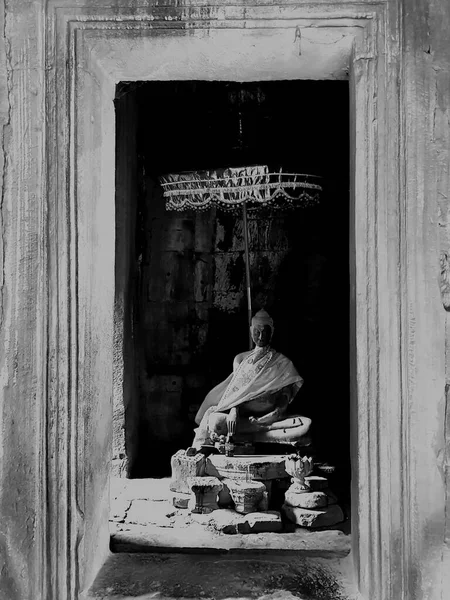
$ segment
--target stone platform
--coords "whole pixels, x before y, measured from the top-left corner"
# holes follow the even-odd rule
[[[220,478],[226,478],[238,480],[251,480],[264,481],[289,477],[285,469],[285,455],[238,455],[230,457],[222,454],[215,454],[208,457],[206,461],[205,472],[209,475]]]
[[[251,551],[277,553],[301,552],[309,556],[345,556],[350,550],[350,520],[324,531],[315,531],[299,528],[270,511],[246,515],[238,514],[225,508],[206,514],[191,514],[185,509],[177,509],[173,504],[173,493],[170,489],[170,479],[117,479],[111,481],[111,507],[110,520],[111,548],[113,552],[198,552],[219,553],[237,551]]]
[[[189,509],[189,514],[207,514],[223,510],[218,522],[225,524],[220,531],[229,532],[238,531],[242,533],[255,531],[264,532],[283,530],[282,517],[300,527],[314,528],[331,527],[343,521],[345,517],[334,496],[328,488],[328,478],[314,474],[314,463],[312,457],[301,457],[298,453],[284,454],[238,454],[231,456],[221,453],[206,454],[189,449],[178,451],[171,459],[172,476],[169,490],[173,492],[172,505],[178,509]],[[250,525],[249,519],[242,521],[238,515],[263,514],[270,510],[278,515],[274,522],[273,516],[259,517],[256,524]]]

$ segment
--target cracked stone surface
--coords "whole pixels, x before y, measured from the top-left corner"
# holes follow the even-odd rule
[[[165,479],[113,480],[111,487],[111,512],[110,521],[111,547],[114,552],[148,553],[160,549],[170,549],[183,552],[205,551],[224,552],[241,550],[288,552],[299,551],[316,555],[343,557],[350,553],[350,536],[339,528],[311,533],[305,529],[296,529],[292,523],[282,521],[283,533],[275,533],[273,529],[279,529],[279,524],[275,525],[271,522],[263,533],[253,533],[265,528],[260,518],[258,526],[242,525],[247,517],[256,519],[250,515],[244,518],[233,511],[218,510],[208,514],[192,514],[187,510],[173,505],[173,493],[169,488],[170,478]],[[236,516],[222,528],[214,526],[213,519],[220,520],[226,512]]]

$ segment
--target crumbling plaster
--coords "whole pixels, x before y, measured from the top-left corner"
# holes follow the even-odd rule
[[[116,77],[135,78],[137,72],[160,75],[146,40],[150,25],[142,26],[148,14],[156,14],[160,38],[182,38],[189,49],[195,37],[209,55],[208,35],[233,43],[232,57],[240,38],[229,29],[275,22],[289,29],[293,51],[295,27],[309,10],[327,20],[332,14],[376,25],[367,41],[378,40],[377,55],[362,45],[353,60],[353,137],[377,142],[353,157],[355,202],[367,196],[366,213],[355,212],[354,275],[366,270],[366,287],[356,286],[354,316],[367,310],[367,320],[358,318],[352,334],[357,356],[353,389],[358,402],[353,420],[358,468],[354,473],[355,516],[354,555],[362,589],[367,598],[443,600],[449,589],[449,475],[447,398],[449,363],[447,313],[440,298],[441,252],[448,252],[449,124],[450,5],[443,0],[404,0],[306,3],[300,2],[214,2],[211,10],[203,2],[151,3],[66,1],[4,0],[0,5],[0,117],[2,140],[0,151],[2,242],[0,246],[1,327],[0,558],[0,595],[9,600],[76,600],[107,552],[107,466],[111,437],[109,429],[112,387],[113,223],[111,200],[114,196],[114,182],[96,175],[112,171],[114,156],[112,94]],[[111,48],[122,46],[112,73],[101,47],[107,37]],[[149,49],[150,70],[142,61],[126,65],[137,44]],[[90,48],[85,30],[97,26],[98,46]],[[357,83],[361,76],[368,85],[364,91]],[[225,55],[214,55],[226,69]],[[212,73],[208,62],[200,72]]]

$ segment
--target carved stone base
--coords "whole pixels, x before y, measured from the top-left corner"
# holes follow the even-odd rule
[[[188,479],[188,484],[193,492],[193,496],[189,502],[188,507],[192,513],[197,513],[206,514],[219,509],[218,502],[218,494],[222,489],[223,485],[216,477],[192,477]]]
[[[222,478],[229,478],[235,480],[269,480],[283,478],[288,476],[285,469],[285,458],[283,455],[239,456],[230,457],[220,454],[208,456],[206,463],[206,474]]]
[[[260,511],[261,502],[265,508],[268,504],[268,497],[265,485],[259,481],[243,481],[227,479],[227,485],[234,503],[236,512],[244,514]]]
[[[186,450],[179,450],[172,456],[171,461],[172,477],[170,485],[170,490],[174,492],[189,494],[191,490],[187,480],[191,477],[199,477],[204,475],[205,471],[205,456],[202,454],[197,454],[189,457]]]

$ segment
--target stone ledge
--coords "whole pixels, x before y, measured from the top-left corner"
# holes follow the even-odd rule
[[[225,535],[218,532],[200,523],[194,523],[188,527],[181,529],[174,529],[151,526],[128,525],[121,530],[116,529],[112,531],[110,546],[113,553],[164,553],[171,552],[193,554],[203,553],[210,554],[237,553],[256,553],[271,556],[279,554],[321,558],[346,557],[351,551],[351,537],[338,530],[316,531],[300,528],[294,532],[286,533],[268,533]]]

